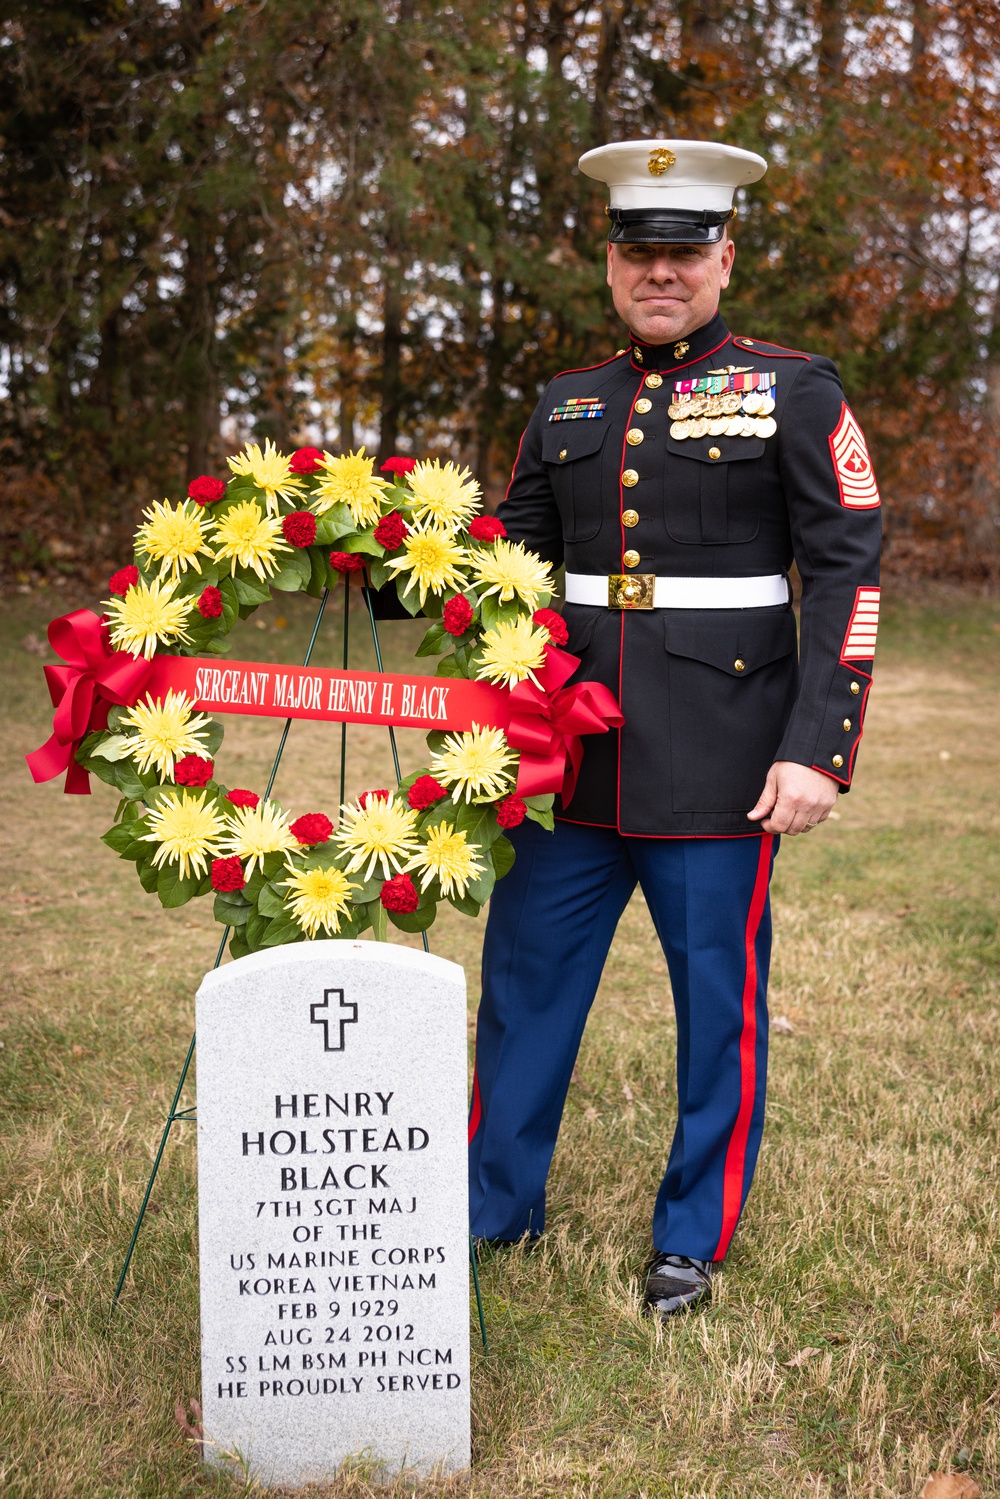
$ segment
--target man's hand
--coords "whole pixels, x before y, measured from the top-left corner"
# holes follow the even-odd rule
[[[838,798],[840,786],[831,777],[796,762],[775,762],[768,773],[763,791],[756,805],[747,815],[750,820],[761,821],[762,830],[768,833],[794,835],[808,830],[827,819]]]

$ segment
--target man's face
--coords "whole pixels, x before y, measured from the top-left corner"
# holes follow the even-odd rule
[[[728,286],[735,253],[735,246],[728,237],[715,244],[608,244],[608,280],[617,312],[637,338],[654,346],[681,339],[709,321],[717,310],[721,291]]]

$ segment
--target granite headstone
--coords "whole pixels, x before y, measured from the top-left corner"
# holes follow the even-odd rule
[[[261,1483],[294,1485],[331,1477],[352,1454],[375,1459],[385,1472],[446,1473],[467,1468],[470,1458],[466,1030],[465,981],[462,968],[436,956],[377,942],[329,940],[258,952],[207,974],[197,995],[197,1092],[204,1452],[210,1462],[240,1461]]]

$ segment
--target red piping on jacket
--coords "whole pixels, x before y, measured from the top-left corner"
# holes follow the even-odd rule
[[[747,1140],[756,1097],[757,1072],[756,1063],[757,1028],[756,1017],[757,983],[756,939],[766,903],[774,835],[763,834],[761,840],[757,871],[745,930],[745,973],[742,1001],[743,1021],[739,1046],[740,1070],[740,1100],[736,1119],[727,1149],[724,1168],[721,1236],[711,1259],[718,1261],[724,1258],[739,1219],[742,1204]]]
[[[468,1143],[471,1144],[480,1124],[482,1116],[481,1098],[478,1080],[478,1072],[477,1068],[474,1072],[473,1085],[473,1093],[468,1128]]]

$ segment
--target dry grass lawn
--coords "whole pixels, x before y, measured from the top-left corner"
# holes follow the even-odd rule
[[[665,968],[640,899],[623,922],[582,1051],[551,1178],[549,1230],[538,1252],[495,1255],[482,1268],[491,1352],[474,1356],[474,1475],[422,1490],[440,1496],[624,1499],[916,1496],[931,1470],[967,1469],[985,1496],[1000,1494],[998,1213],[1000,1012],[996,975],[1000,605],[983,599],[943,597],[890,611],[856,790],[840,801],[838,821],[782,848],[774,884],[776,940],[771,1012],[789,1022],[773,1039],[768,1126],[753,1194],[710,1312],[661,1329],[638,1317],[638,1273],[647,1250],[651,1202],[673,1126],[673,1030]],[[191,1029],[194,991],[219,942],[206,902],[166,913],[98,839],[114,812],[114,793],[98,783],[91,799],[64,797],[57,783],[34,788],[19,757],[49,732],[41,670],[45,621],[70,605],[64,591],[1,603],[4,874],[0,910],[7,934],[0,986],[0,1174],[4,1199],[0,1435],[0,1491],[14,1499],[173,1499],[254,1492],[242,1478],[204,1471],[173,1416],[179,1399],[198,1393],[194,1137],[177,1125],[119,1312],[106,1331],[110,1295]],[[295,725],[276,793],[299,811],[335,807],[339,729]],[[236,655],[295,660],[306,640],[308,601],[293,600],[245,627]],[[274,722],[228,719],[224,778],[260,789],[278,732]],[[387,783],[391,770],[384,730],[350,731],[348,790]],[[434,949],[466,965],[474,1008],[480,929],[453,912],[430,933]],[[385,1495],[361,1467],[308,1495]],[[408,668],[415,627],[386,627],[390,668]],[[340,646],[334,620],[316,660],[336,665]],[[352,624],[358,666],[371,660],[359,613]]]

